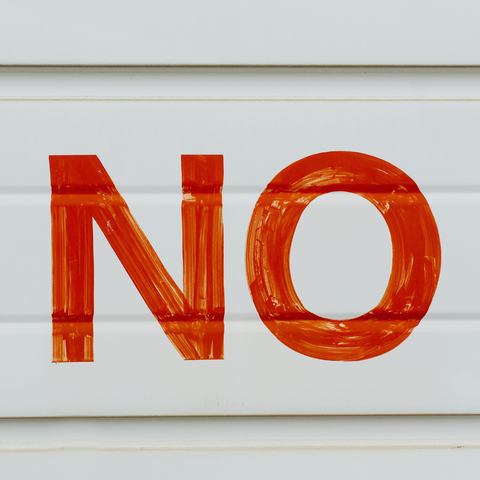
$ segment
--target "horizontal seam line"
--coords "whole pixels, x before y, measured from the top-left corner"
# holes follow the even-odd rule
[[[89,102],[476,102],[480,101],[480,95],[477,97],[441,97],[423,98],[405,97],[400,98],[388,97],[366,97],[324,98],[312,97],[306,98],[284,97],[247,97],[243,98],[233,97],[178,97],[173,98],[145,97],[115,97],[111,98],[91,97],[0,97],[0,102]]]
[[[418,442],[386,443],[381,441],[364,443],[360,442],[331,443],[327,442],[283,443],[271,443],[267,442],[247,443],[237,442],[230,444],[222,440],[217,443],[213,442],[209,444],[193,443],[188,442],[182,443],[169,442],[163,445],[141,444],[127,446],[114,444],[106,445],[102,442],[94,442],[90,444],[74,445],[38,445],[0,446],[0,453],[44,452],[49,451],[77,451],[86,450],[109,451],[157,451],[192,450],[305,450],[362,449],[379,449],[383,450],[400,449],[441,449],[480,448],[480,441],[466,442],[424,443]]]
[[[384,68],[394,68],[398,69],[411,68],[421,69],[440,68],[448,68],[452,69],[463,68],[480,68],[480,63],[462,64],[418,64],[414,63],[396,64],[371,63],[365,64],[314,63],[297,64],[291,63],[266,64],[260,63],[237,63],[227,64],[215,63],[211,64],[207,63],[182,63],[178,64],[172,63],[146,63],[142,64],[124,63],[73,63],[69,64],[61,63],[20,63],[16,64],[6,63],[1,63],[0,68],[102,68],[207,68],[253,68],[269,68],[273,69],[282,68],[350,68],[354,69],[359,68],[377,69]]]

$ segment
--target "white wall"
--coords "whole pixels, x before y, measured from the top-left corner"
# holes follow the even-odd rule
[[[2,478],[51,480],[92,478],[121,480],[140,477],[145,479],[168,478],[229,479],[264,478],[293,479],[297,478],[314,479],[325,476],[337,479],[383,479],[423,478],[433,476],[441,480],[455,478],[475,478],[478,470],[478,418],[457,416],[397,417],[247,417],[84,419],[34,419],[2,420],[0,432],[0,471]]]
[[[12,65],[26,64],[55,65],[317,65],[473,65],[479,64],[477,20],[480,8],[477,1],[396,0],[387,2],[380,0],[295,1],[253,0],[238,2],[214,0],[206,0],[200,3],[193,0],[135,1],[92,0],[75,3],[47,0],[40,3],[32,0],[21,0],[4,6],[0,19],[0,63]]]
[[[336,478],[474,477],[478,468],[479,374],[478,228],[476,220],[480,202],[478,143],[480,72],[477,68],[452,68],[479,65],[476,2],[311,2],[279,3],[157,2],[72,4],[24,1],[7,5],[0,16],[0,143],[0,217],[2,221],[0,295],[0,385],[0,473],[3,478],[189,478],[287,478],[328,476]],[[402,345],[384,356],[358,363],[323,362],[298,355],[278,342],[261,323],[250,299],[244,273],[245,234],[255,199],[278,171],[306,155],[330,150],[350,150],[375,155],[403,169],[419,185],[435,215],[442,244],[442,274],[429,314]],[[172,275],[181,285],[180,155],[187,153],[222,153],[225,160],[224,204],[226,280],[225,361],[183,362],[153,319],[100,232],[96,231],[95,363],[91,364],[51,364],[51,280],[48,154],[97,154]],[[307,209],[295,237],[292,255],[293,280],[304,304],[315,312],[344,319],[372,308],[384,290],[391,262],[388,232],[380,216],[368,204],[340,195],[315,202]],[[172,226],[167,237],[161,229],[160,217]],[[386,68],[390,65],[434,66],[438,68]],[[254,68],[221,68],[234,65],[258,66]],[[157,68],[163,65],[190,66],[186,68]],[[356,68],[313,68],[326,65]]]

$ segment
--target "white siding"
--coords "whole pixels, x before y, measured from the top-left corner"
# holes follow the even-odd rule
[[[1,260],[5,273],[1,278],[2,356],[12,366],[0,373],[5,390],[0,402],[1,416],[124,415],[416,414],[477,413],[480,400],[478,354],[480,307],[477,277],[480,235],[476,220],[480,213],[478,141],[480,74],[476,69],[399,70],[371,69],[360,71],[329,69],[276,70],[170,69],[116,70],[72,69],[6,69],[2,81],[1,121],[4,138],[0,149],[5,168],[0,205],[4,230]],[[426,195],[438,224],[443,250],[442,280],[428,315],[405,342],[390,353],[367,361],[350,363],[315,360],[293,352],[276,340],[260,321],[247,288],[244,265],[245,238],[254,203],[265,186],[283,167],[307,155],[329,150],[351,150],[380,156],[411,175]],[[177,283],[181,286],[180,157],[182,153],[223,153],[225,164],[225,192],[224,196],[226,317],[225,361],[184,362],[162,332],[100,232],[96,233],[95,364],[51,364],[50,245],[48,154],[97,153]],[[292,254],[292,271],[301,298],[319,314],[349,319],[374,307],[384,293],[390,271],[391,249],[388,231],[379,213],[369,204],[348,194],[325,196],[310,206],[297,231]]]
[[[408,417],[281,417],[181,418],[69,419],[1,420],[0,425],[0,472],[3,478],[53,480],[92,478],[125,480],[140,477],[147,480],[160,478],[237,479],[253,478],[314,479],[325,476],[340,480],[354,478],[374,480],[435,477],[440,480],[455,478],[476,478],[478,470],[479,422],[477,417]]]
[[[294,2],[267,0],[247,0],[239,2],[180,0],[157,1],[151,0],[124,0],[120,3],[113,0],[89,0],[70,4],[59,0],[21,0],[4,5],[0,19],[0,63],[14,65],[24,64],[49,65],[377,65],[479,65],[479,34],[477,22],[480,7],[477,1],[394,0],[387,2],[380,0],[342,0],[330,1],[298,0]]]
[[[2,221],[0,295],[0,416],[7,417],[0,421],[0,473],[3,478],[190,478],[315,478],[327,474],[335,478],[474,477],[479,465],[480,303],[478,293],[480,186],[478,126],[480,122],[480,70],[468,68],[61,68],[1,68],[0,73],[0,217]],[[402,345],[384,356],[358,363],[323,362],[298,355],[278,342],[262,324],[250,299],[244,272],[245,234],[256,198],[277,172],[305,155],[332,150],[350,150],[375,155],[398,166],[414,179],[428,200],[437,221],[442,245],[442,276],[429,314]],[[221,153],[225,160],[224,208],[226,280],[225,361],[183,362],[142,301],[100,232],[96,230],[95,362],[91,364],[51,364],[51,262],[48,154],[97,154],[172,275],[181,285],[180,156],[186,153]],[[384,10],[377,23],[370,15],[383,9],[373,3],[362,10],[336,2],[329,9],[345,9],[340,31],[334,20],[314,29],[315,15],[288,18],[314,37],[278,27],[287,14],[260,6],[254,21],[247,6],[229,11],[238,21],[232,26],[220,20],[217,31],[208,28],[216,17],[175,6],[167,28],[134,27],[135,36],[124,28],[132,9],[112,10],[99,3],[97,15],[87,6],[68,27],[61,18],[73,13],[44,3],[42,12],[57,12],[38,21],[37,6],[18,3],[0,21],[6,24],[0,32],[15,48],[0,48],[0,61],[5,64],[218,64],[358,64],[461,65],[476,64],[475,4],[431,6],[425,2]],[[292,268],[301,299],[320,314],[347,317],[360,313],[384,291],[390,260],[388,233],[380,217],[365,204],[341,195],[310,205],[293,242]],[[366,14],[379,30],[368,29],[358,42],[355,33]],[[348,42],[330,42],[329,48],[312,48],[331,38],[334,31]],[[68,40],[88,22],[84,44]],[[247,43],[242,22],[259,22]],[[342,247],[354,250],[351,262],[343,262]],[[102,28],[107,11],[114,12],[108,27]],[[161,228],[162,219],[172,226],[167,236]],[[355,416],[351,415],[411,414],[416,416]],[[164,34],[170,48],[158,48]],[[14,15],[21,19],[21,29],[15,29]]]

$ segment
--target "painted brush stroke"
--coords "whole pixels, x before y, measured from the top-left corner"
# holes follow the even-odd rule
[[[413,180],[398,168],[378,158],[355,152],[329,152],[309,156],[288,166],[273,179],[258,199],[251,220],[247,237],[246,260],[247,277],[252,298],[262,320],[278,340],[298,353],[318,359],[342,361],[356,361],[371,358],[388,352],[405,340],[427,312],[435,292],[440,272],[441,252],[438,230],[432,213],[426,200]],[[372,202],[385,219],[391,234],[393,254],[391,275],[385,293],[377,307],[358,318],[347,320],[332,320],[318,316],[305,309],[295,291],[290,273],[289,258],[294,233],[302,212],[319,195],[337,191],[355,193]]]
[[[183,359],[223,359],[224,304],[222,193],[223,179],[223,155],[182,155],[183,200],[182,204],[184,293],[180,290],[166,270],[97,156],[91,155],[50,156],[50,165],[52,196],[51,200],[53,285],[53,362],[93,362],[94,267],[93,248],[93,219],[97,223],[148,306]],[[165,235],[169,229],[165,224]]]

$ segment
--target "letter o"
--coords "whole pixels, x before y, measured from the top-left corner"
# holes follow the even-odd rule
[[[441,250],[438,230],[428,203],[413,180],[398,168],[376,157],[354,152],[330,152],[312,155],[289,165],[274,178],[259,197],[253,212],[247,235],[246,268],[248,283],[255,306],[262,320],[275,337],[288,347],[301,354],[323,360],[358,361],[381,355],[393,349],[407,338],[427,312],[436,290],[441,266]],[[380,211],[388,226],[392,242],[392,269],[387,288],[379,304],[370,311],[359,317],[347,320],[333,320],[314,315],[303,306],[294,289],[290,271],[290,251],[295,230],[302,213],[309,203],[322,194],[337,191],[356,193],[369,201]]]

